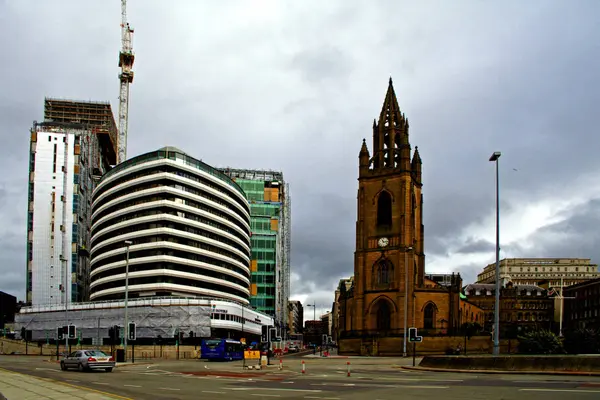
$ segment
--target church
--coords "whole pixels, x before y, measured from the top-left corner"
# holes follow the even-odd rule
[[[400,110],[391,77],[379,119],[373,122],[372,155],[364,138],[359,155],[359,166],[354,277],[339,284],[336,306],[338,312],[337,333],[339,354],[395,356],[407,354],[407,346],[404,337],[408,327],[416,327],[420,335],[440,338],[455,334],[464,322],[476,322],[484,316],[482,310],[467,301],[461,293],[462,280],[459,274],[452,274],[446,286],[426,278],[424,246],[422,160],[417,147],[412,151],[409,136],[409,122]]]

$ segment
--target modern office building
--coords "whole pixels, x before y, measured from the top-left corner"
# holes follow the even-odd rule
[[[541,281],[548,281],[549,286],[555,288],[559,288],[562,282],[565,287],[592,279],[600,278],[600,272],[598,272],[598,265],[592,264],[590,259],[566,258],[568,259],[546,258],[513,258],[500,260],[500,277],[503,283],[512,282],[516,285],[536,285]],[[494,283],[496,278],[495,269],[495,262],[486,266],[482,272],[478,275],[477,283]]]
[[[243,190],[225,174],[173,147],[167,147],[123,161],[103,176],[93,193],[91,240],[91,301],[123,300],[126,286],[126,268],[128,268],[128,295],[130,299],[154,297],[177,297],[223,299],[243,304],[250,304],[250,209]]]
[[[296,300],[290,300],[288,303],[288,325],[290,334],[299,334],[303,332],[304,320],[304,313],[303,306],[301,302]]]
[[[288,304],[290,292],[290,259],[291,237],[291,200],[288,187],[281,172],[225,168],[220,170],[232,178],[244,191],[250,204],[250,209],[252,232],[252,257],[251,268],[252,274],[251,297],[251,305],[258,310],[274,317],[279,336],[285,337],[289,330],[288,317]]]
[[[88,298],[89,256],[89,242],[91,195],[97,180],[116,161],[116,127],[110,104],[106,103],[64,100],[45,98],[44,122],[34,122],[30,135],[29,179],[28,198],[26,278],[26,303],[36,305],[63,304],[67,302],[83,301]]]

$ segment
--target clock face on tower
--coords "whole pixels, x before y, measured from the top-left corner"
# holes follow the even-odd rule
[[[389,245],[389,239],[385,237],[378,239],[378,245],[383,248]]]

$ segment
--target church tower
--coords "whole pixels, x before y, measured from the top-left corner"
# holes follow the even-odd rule
[[[356,242],[354,273],[353,304],[345,316],[346,329],[372,332],[380,336],[396,336],[403,333],[405,315],[409,327],[415,323],[415,287],[423,286],[425,268],[422,185],[422,163],[417,147],[411,157],[411,147],[409,139],[409,124],[406,117],[400,110],[391,77],[379,119],[373,122],[373,135],[371,153],[364,138],[359,155],[359,182],[357,203]],[[408,298],[408,308],[405,314],[405,294]]]

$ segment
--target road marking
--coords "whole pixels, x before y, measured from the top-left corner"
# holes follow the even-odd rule
[[[34,368],[37,370],[41,370],[55,372],[61,372],[57,369],[51,368]]]
[[[549,392],[559,392],[578,393],[600,393],[600,390],[587,390],[567,389],[538,389],[532,388],[534,389],[519,389],[519,391],[528,391]]]
[[[143,386],[138,385],[124,384],[125,387],[133,387],[140,388]]]
[[[182,389],[176,388],[167,388],[161,387],[158,389],[165,390],[178,391]]]
[[[76,383],[81,382],[78,380],[66,380],[64,381]]]
[[[253,396],[270,397],[281,397],[281,395],[275,394],[250,394]]]
[[[238,391],[246,391],[257,390],[276,391],[280,391],[297,392],[322,393],[322,390],[301,389],[297,389],[275,388],[257,388],[253,387],[255,388],[232,388],[229,390]]]
[[[215,391],[202,391],[202,393],[220,394],[225,394],[225,392]]]
[[[104,385],[109,385],[109,383],[99,382],[92,382],[93,384]]]

